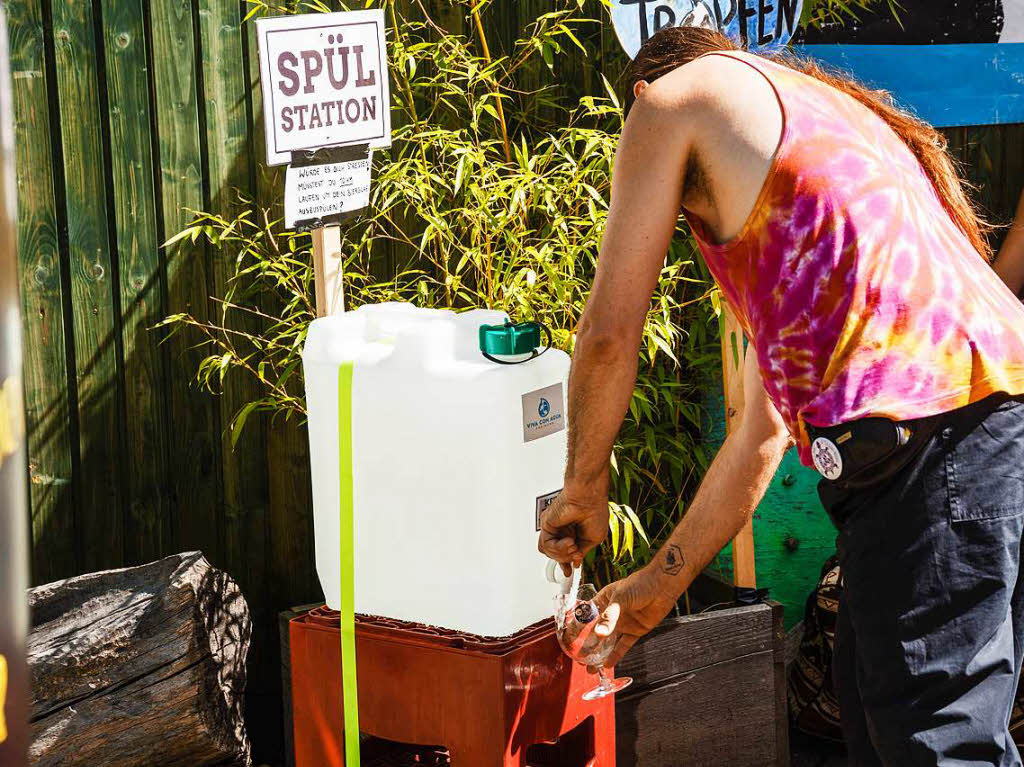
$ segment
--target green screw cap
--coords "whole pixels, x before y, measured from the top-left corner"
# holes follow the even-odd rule
[[[482,325],[479,329],[479,346],[481,352],[494,356],[503,356],[529,354],[535,351],[541,344],[541,326],[535,322],[526,322],[515,324],[508,320],[504,325]]]

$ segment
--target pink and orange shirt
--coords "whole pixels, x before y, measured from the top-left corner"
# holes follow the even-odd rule
[[[930,416],[965,406],[997,392],[1024,393],[1024,309],[946,213],[926,173],[904,142],[866,106],[809,76],[750,54],[728,54],[760,71],[776,91],[785,123],[779,148],[756,204],[740,233],[726,244],[713,244],[697,216],[686,214],[709,268],[748,336],[756,353],[767,393],[798,441],[802,462],[811,465],[806,425],[830,426],[867,416],[884,416],[899,420]]]

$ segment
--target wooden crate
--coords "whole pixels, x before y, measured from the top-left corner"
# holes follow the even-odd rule
[[[703,765],[738,767],[790,766],[784,668],[784,640],[781,605],[767,603],[743,607],[732,607],[679,618],[670,618],[637,644],[616,670],[617,675],[634,677],[634,684],[618,696],[616,708],[617,767],[699,767]],[[293,764],[288,634],[286,622],[310,610],[308,605],[281,613],[282,679],[284,691],[286,763]],[[690,592],[706,604],[731,600],[731,586],[702,575]]]
[[[291,620],[309,612],[323,603],[314,603],[295,607],[278,613],[278,625],[281,654],[280,660],[281,670],[283,729],[284,761],[285,767],[295,767],[294,736],[294,726],[292,710],[292,700],[290,630],[289,624]]]
[[[618,696],[616,708],[617,767],[699,767],[703,765],[738,767],[789,766],[789,752],[785,684],[782,609],[769,603],[724,609],[667,620],[633,648],[616,669],[617,676],[633,676],[634,684]]]

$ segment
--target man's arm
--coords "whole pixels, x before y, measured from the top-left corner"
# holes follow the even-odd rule
[[[662,93],[655,83],[637,101],[626,124],[616,156],[611,203],[593,288],[578,328],[569,383],[569,452],[563,492],[543,515],[539,549],[557,562],[579,564],[586,552],[604,539],[608,525],[607,491],[610,454],[633,392],[637,371],[638,351],[651,298],[677,223],[692,132],[686,110],[680,110],[680,92]]]
[[[995,262],[994,266],[997,273],[1016,295],[1024,297],[1024,195],[1023,193],[1018,206],[1015,220],[1011,227]]]
[[[618,644],[605,665],[613,666],[638,639],[657,625],[669,612],[682,593],[728,541],[735,537],[756,509],[792,440],[781,417],[765,393],[752,348],[744,365],[744,387],[746,401],[740,425],[726,440],[714,460],[685,516],[651,562],[641,570],[603,589],[596,600],[602,611],[601,623],[594,629],[600,635],[607,635],[616,629],[619,633]]]

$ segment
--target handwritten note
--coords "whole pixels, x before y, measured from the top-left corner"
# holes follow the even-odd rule
[[[364,159],[299,167],[289,166],[287,170],[285,190],[285,224],[290,228],[299,223],[314,221],[326,221],[340,213],[357,210],[368,206],[369,198],[372,155]]]

